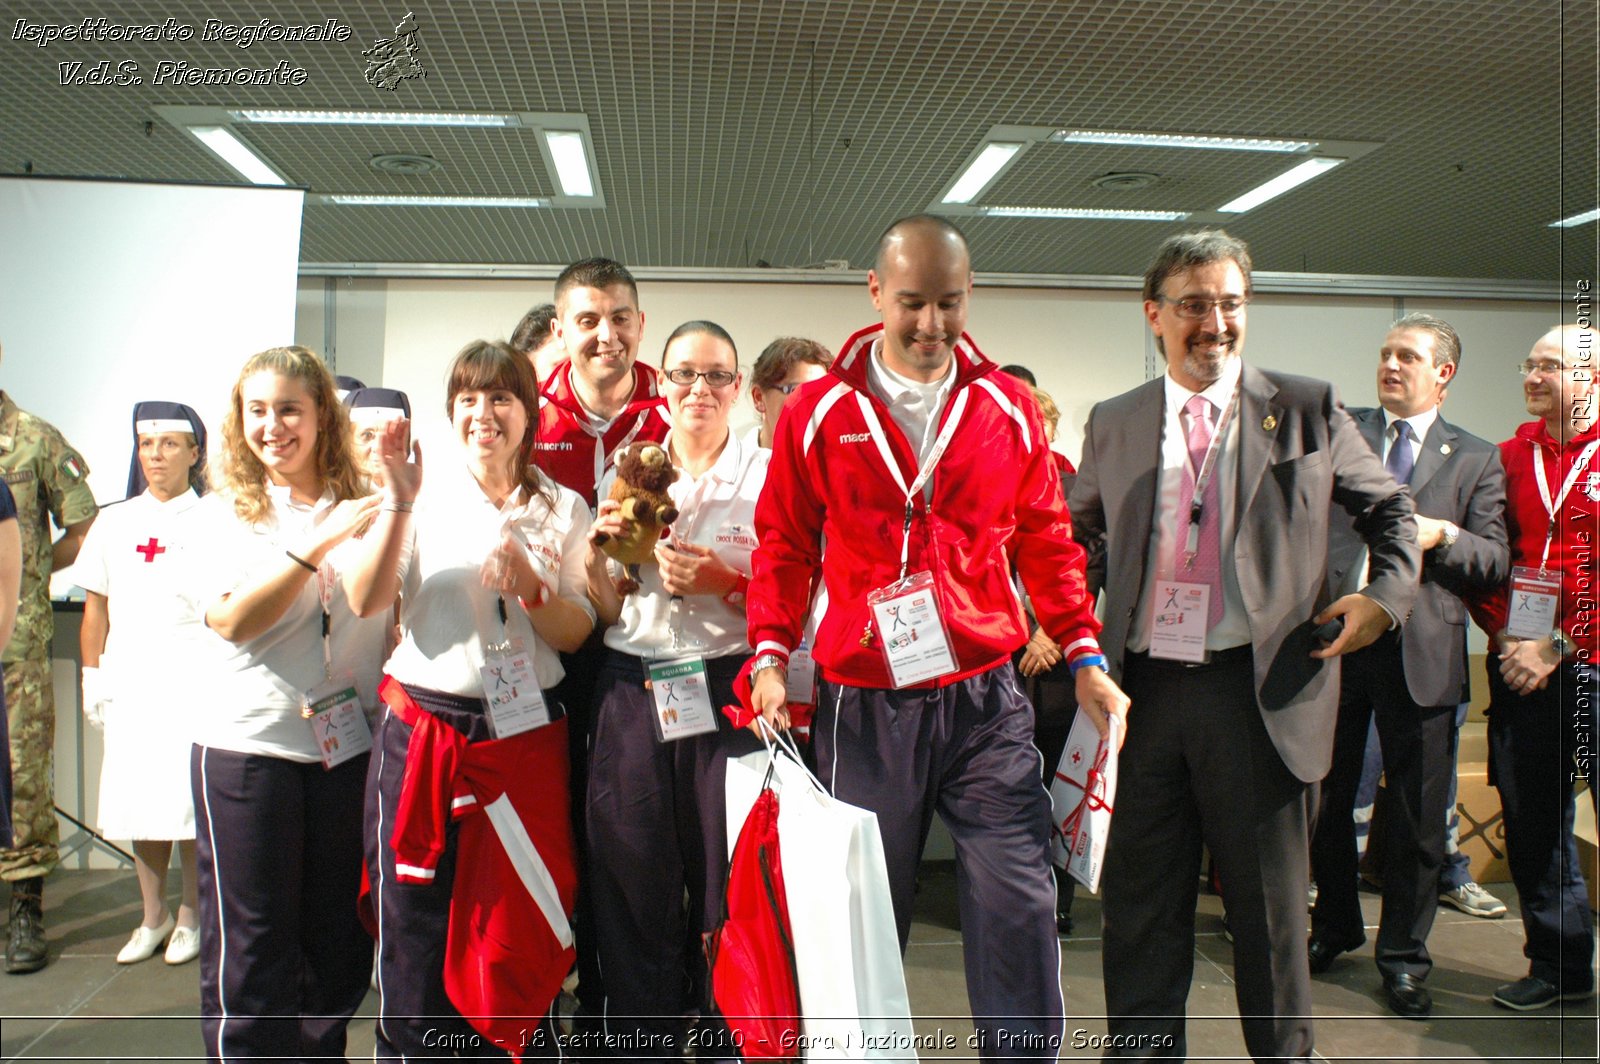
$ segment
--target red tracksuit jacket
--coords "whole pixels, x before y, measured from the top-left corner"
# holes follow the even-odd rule
[[[954,352],[956,381],[941,417],[941,429],[966,393],[962,417],[932,478],[932,503],[919,491],[914,499],[908,571],[931,570],[958,671],[920,686],[944,686],[999,665],[1027,640],[1030,628],[1009,576],[1013,558],[1044,630],[1065,648],[1067,660],[1099,652],[1093,606],[1087,591],[1083,550],[1071,537],[1070,522],[1039,410],[1026,385],[1002,373],[964,333]],[[786,654],[800,641],[815,571],[820,567],[830,600],[813,651],[824,676],[832,682],[875,688],[892,687],[878,637],[861,644],[869,618],[866,595],[898,578],[905,496],[885,464],[862,406],[872,406],[908,487],[917,475],[917,454],[882,402],[867,386],[867,366],[881,323],[852,335],[827,375],[798,389],[785,405],[775,434],[774,452],[754,519],[759,540],[747,602],[750,644],[759,652]]]
[[[603,472],[612,466],[616,451],[636,441],[661,442],[671,426],[664,399],[657,393],[655,369],[636,362],[633,367],[634,387],[633,397],[600,438],[591,434],[589,419],[573,389],[571,360],[563,360],[543,384],[539,400],[539,425],[534,447],[534,463],[557,482],[581,495],[592,509],[596,506],[597,485]]]

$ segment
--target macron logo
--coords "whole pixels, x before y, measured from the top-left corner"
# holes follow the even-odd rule
[[[839,443],[844,444],[851,444],[869,441],[872,435],[866,431],[861,433],[843,434],[838,437]]]

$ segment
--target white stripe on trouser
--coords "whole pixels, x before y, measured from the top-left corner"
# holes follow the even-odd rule
[[[386,706],[380,732],[378,773],[379,793],[376,803],[376,833],[378,838],[376,867],[377,881],[373,885],[373,895],[376,902],[378,935],[377,945],[378,957],[375,966],[379,999],[376,1026],[380,1034],[391,1046],[395,1044],[386,1026],[387,1013],[383,953],[385,914],[383,902],[385,881],[382,867],[383,855],[387,834],[384,829],[384,804],[382,790],[383,773],[388,752],[387,733],[391,723],[392,710]],[[402,1050],[400,1058],[403,1064],[406,1058]],[[375,1046],[373,1059],[377,1060],[377,1050]]]
[[[201,791],[206,813],[208,839],[211,855],[218,929],[219,955],[217,969],[217,996],[219,1011],[216,1038],[216,1054],[219,1061],[226,1061],[223,1051],[223,1036],[227,1018],[227,1010],[224,997],[225,987],[226,953],[227,936],[224,924],[224,916],[214,821],[211,808],[208,775],[209,748],[201,746]]]
[[[842,700],[843,685],[839,685],[836,690],[833,731],[833,763],[830,770],[829,791],[832,796],[838,796],[838,769],[839,755],[838,730]]]
[[[562,948],[572,948],[574,944],[573,932],[565,914],[557,888],[547,866],[539,854],[507,795],[503,794],[483,807],[506,853],[524,886],[545,917]]]

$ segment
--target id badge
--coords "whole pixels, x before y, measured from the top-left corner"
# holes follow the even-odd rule
[[[957,667],[938,606],[931,571],[921,571],[907,576],[896,583],[869,593],[867,600],[894,688],[903,688],[953,673]]]
[[[323,767],[328,770],[371,750],[373,744],[370,729],[353,682],[347,676],[328,680],[305,693],[303,712],[309,722]]]
[[[816,699],[816,663],[808,648],[803,644],[791,653],[786,672],[786,702],[814,706]]]
[[[550,723],[550,715],[534,670],[531,657],[521,640],[513,640],[509,644],[487,650],[485,663],[480,669],[490,728],[495,739],[503,739]]]
[[[1192,663],[1205,662],[1210,587],[1206,585],[1163,580],[1155,583],[1149,651],[1150,657]]]
[[[1526,639],[1538,639],[1546,636],[1557,627],[1557,617],[1561,591],[1559,574],[1528,567],[1513,567],[1510,588],[1506,632],[1510,635]]]
[[[655,709],[653,719],[657,740],[664,743],[717,731],[716,712],[711,699],[704,660],[699,655],[666,659],[654,659],[647,662],[649,685]]]

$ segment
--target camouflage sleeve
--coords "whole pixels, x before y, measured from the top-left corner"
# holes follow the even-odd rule
[[[40,443],[43,451],[39,465],[42,485],[48,496],[50,513],[56,525],[61,529],[92,519],[98,512],[98,507],[87,483],[88,467],[82,456],[52,427],[48,427]]]

